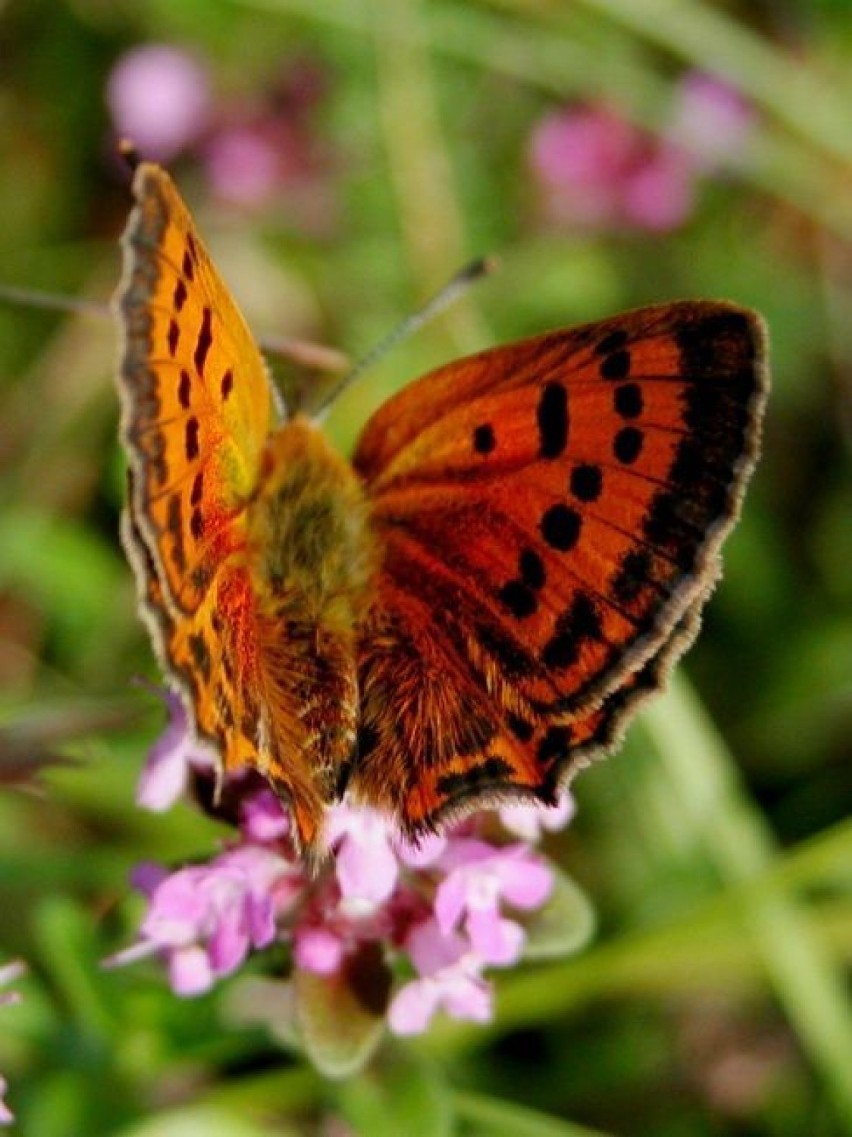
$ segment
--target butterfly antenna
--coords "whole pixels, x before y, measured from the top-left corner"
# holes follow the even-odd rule
[[[106,318],[111,313],[108,304],[100,301],[73,297],[22,288],[10,285],[0,284],[0,300],[13,304],[61,312],[93,315]]]
[[[339,396],[346,389],[387,354],[400,342],[412,335],[442,312],[460,297],[471,285],[497,268],[497,259],[493,257],[481,257],[471,262],[454,275],[448,282],[419,309],[406,318],[363,357],[334,385],[325,394],[316,410],[318,414],[327,409]]]

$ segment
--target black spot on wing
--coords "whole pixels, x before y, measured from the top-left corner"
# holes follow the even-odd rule
[[[595,354],[599,356],[607,356],[624,348],[628,341],[628,336],[626,331],[622,329],[616,329],[605,336],[595,345],[594,350]]]
[[[600,467],[592,464],[581,464],[572,469],[569,481],[570,491],[575,498],[585,503],[595,502],[601,496],[603,481],[603,475]]]
[[[537,422],[539,437],[539,453],[542,458],[551,459],[561,456],[567,446],[569,430],[568,395],[565,386],[557,382],[548,382],[542,389],[537,408]]]
[[[484,652],[498,662],[507,679],[517,680],[539,671],[535,659],[515,640],[501,632],[493,623],[477,622],[474,628],[475,637]]]
[[[609,587],[614,598],[619,603],[628,605],[634,602],[652,579],[653,560],[650,552],[645,547],[626,552],[611,579]]]
[[[544,585],[546,581],[545,567],[540,557],[534,550],[527,548],[520,553],[518,567],[519,576],[505,583],[498,592],[498,597],[503,605],[519,620],[534,614],[538,608],[538,601],[536,594]]]
[[[502,758],[495,756],[489,756],[483,761],[462,772],[455,772],[444,775],[437,779],[436,788],[441,795],[450,798],[461,794],[475,792],[487,788],[496,783],[505,782],[512,774],[512,766]]]
[[[529,742],[532,738],[535,732],[535,728],[534,724],[519,716],[511,714],[507,716],[506,723],[509,729],[516,739],[522,742]]]
[[[203,635],[197,633],[193,633],[188,636],[187,642],[195,664],[205,681],[209,681],[212,673],[212,662],[210,652]]]
[[[202,320],[196,342],[193,359],[198,375],[203,375],[206,362],[212,343],[212,312],[209,306],[205,306],[202,315]]]
[[[538,743],[536,754],[538,762],[544,766],[567,759],[570,753],[571,735],[571,728],[566,725],[557,725],[549,727]]]
[[[546,584],[546,573],[544,564],[540,556],[533,549],[524,548],[519,556],[519,572],[522,582],[533,590],[540,590]]]
[[[643,399],[641,387],[636,383],[629,382],[620,385],[615,388],[613,399],[615,411],[621,418],[630,419],[639,417],[643,411]]]
[[[644,433],[635,426],[627,426],[618,431],[613,441],[613,454],[622,465],[630,465],[634,463],[641,453],[644,442]]]
[[[540,528],[542,535],[549,546],[560,551],[569,551],[575,546],[579,538],[582,525],[582,518],[577,511],[562,503],[558,503],[545,510],[540,521]]]
[[[173,305],[177,313],[180,313],[187,299],[188,294],[186,284],[182,278],[178,278],[176,282],[173,297]]]
[[[490,424],[486,423],[478,425],[474,430],[472,439],[475,452],[482,455],[486,455],[492,452],[495,448],[496,442],[493,428]]]
[[[557,617],[552,637],[546,642],[542,651],[542,661],[547,668],[562,669],[572,666],[578,662],[581,648],[584,642],[590,639],[600,641],[602,637],[601,619],[595,603],[587,593],[580,592],[565,611]]]
[[[166,519],[166,528],[172,540],[172,548],[171,557],[173,565],[179,574],[186,570],[186,558],[183,544],[182,509],[180,495],[176,493],[169,496]]]
[[[501,587],[498,593],[498,597],[503,606],[517,619],[522,619],[533,615],[539,606],[534,592],[521,580],[513,580],[509,581]]]
[[[187,461],[193,461],[198,457],[199,451],[199,436],[200,426],[199,421],[194,415],[186,420],[185,429],[185,453]]]
[[[188,234],[186,238],[186,243],[181,266],[182,274],[188,281],[193,282],[195,275],[195,266],[197,259],[197,249],[192,235]]]
[[[185,369],[181,369],[178,387],[178,399],[182,409],[189,409],[191,402],[191,393],[192,383],[190,375]]]
[[[618,350],[603,358],[599,366],[599,373],[602,379],[617,381],[623,380],[629,375],[632,363],[630,352],[626,350]]]
[[[190,504],[193,506],[199,505],[203,497],[203,472],[199,470],[194,477],[190,497]]]

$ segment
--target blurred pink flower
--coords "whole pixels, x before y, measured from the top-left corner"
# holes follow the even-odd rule
[[[8,1083],[4,1077],[0,1074],[0,1125],[6,1126],[14,1123],[14,1115],[4,1100],[8,1089]]]
[[[649,137],[605,106],[553,112],[539,123],[531,140],[531,162],[540,184],[547,213],[556,222],[590,228],[634,227],[655,230],[674,228],[685,220],[692,207],[692,183],[688,168],[678,154],[661,143],[655,146]]]
[[[485,816],[470,818],[415,847],[403,840],[386,818],[370,808],[343,802],[330,809],[327,822],[328,858],[313,874],[296,854],[287,813],[262,780],[226,777],[218,800],[227,817],[238,824],[235,836],[210,862],[171,871],[156,865],[139,865],[134,880],[149,902],[137,942],[108,961],[120,965],[157,953],[167,961],[172,989],[179,995],[196,995],[239,967],[250,953],[280,942],[290,946],[292,968],[326,980],[331,989],[358,973],[363,984],[365,969],[389,977],[389,967],[417,975],[398,989],[381,996],[391,1031],[409,1034],[423,1030],[439,1008],[453,1016],[484,1022],[491,1015],[491,987],[484,971],[517,963],[526,941],[525,915],[545,905],[554,883],[554,871],[528,840],[512,840],[489,823],[490,838],[483,837]],[[164,754],[188,756],[193,748],[178,736],[188,728],[179,701],[167,699],[172,718],[163,740],[152,748],[150,764],[161,767]],[[206,768],[182,783],[199,791],[209,810],[216,773]],[[569,806],[525,810],[542,814],[542,825],[551,830],[569,819]],[[528,815],[524,824],[534,838],[541,827]]]
[[[153,43],[134,48],[121,57],[111,72],[107,87],[107,101],[117,133],[133,142],[143,156],[153,160],[167,162],[193,144],[206,128],[210,111],[210,93],[207,72],[194,56],[175,46]]]
[[[264,204],[272,198],[279,187],[281,179],[281,155],[273,140],[256,127],[241,124],[222,129],[212,134],[204,149],[205,164],[212,190],[224,201],[243,206],[256,206]]]
[[[673,144],[682,148],[696,169],[706,173],[733,167],[744,152],[755,123],[755,113],[743,96],[728,84],[711,75],[694,71],[686,74],[681,81],[667,134]]]
[[[693,170],[682,151],[670,146],[661,146],[647,157],[625,180],[623,187],[622,206],[624,220],[630,225],[650,231],[673,231],[687,220],[695,205],[695,182]]]
[[[224,202],[245,209],[261,209],[285,196],[294,204],[305,198],[313,213],[320,215],[327,206],[326,170],[302,106],[281,105],[231,108],[206,138],[200,153],[212,191]]]
[[[597,229],[633,228],[650,231],[669,231],[683,224],[693,211],[699,179],[734,163],[746,144],[752,116],[740,96],[720,81],[692,72],[680,83],[670,114],[670,125],[656,136],[630,123],[612,107],[597,103],[548,113],[533,130],[529,150],[530,164],[538,182],[546,215],[555,223]]]
[[[329,162],[313,123],[315,109],[325,95],[327,84],[326,70],[312,58],[295,56],[283,60],[273,74],[249,77],[246,87],[228,99],[217,98],[211,88],[208,69],[198,59],[173,44],[148,44],[129,51],[116,62],[107,84],[106,99],[116,132],[133,142],[143,158],[164,162],[189,152],[198,162],[214,195],[222,202],[245,211],[255,211],[285,203],[303,228],[326,230],[333,221],[336,211],[329,173]]]
[[[26,973],[26,967],[20,960],[14,960],[0,967],[0,988],[18,980]],[[5,1098],[8,1088],[8,1084],[5,1078],[0,1074],[0,1125],[4,1126],[12,1124],[15,1120],[14,1115],[6,1103]],[[19,993],[14,991],[0,992],[0,1005],[9,1005],[17,1002],[21,999]]]

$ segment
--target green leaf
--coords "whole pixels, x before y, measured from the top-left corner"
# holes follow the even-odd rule
[[[379,944],[365,944],[346,964],[342,972],[331,976],[321,976],[298,970],[294,976],[295,1016],[304,1050],[319,1071],[330,1078],[345,1078],[362,1069],[373,1054],[383,1034],[391,978],[382,958]]]
[[[293,983],[279,979],[246,976],[235,981],[223,995],[222,1008],[223,1017],[230,1024],[238,1026],[259,1026],[267,1030],[277,1042],[288,1049],[301,1051],[300,1033],[296,1021],[296,997]]]
[[[554,867],[554,887],[548,902],[524,924],[528,934],[523,957],[528,960],[546,960],[563,957],[577,953],[591,941],[595,928],[595,914],[590,902],[574,881]]]

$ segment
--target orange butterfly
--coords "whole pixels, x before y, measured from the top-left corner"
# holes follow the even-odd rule
[[[124,337],[119,383],[131,479],[124,537],[163,668],[177,681],[199,736],[214,745],[225,772],[255,767],[291,807],[300,846],[307,856],[321,852],[325,809],[343,794],[390,814],[411,838],[433,830],[444,817],[520,796],[552,803],[559,788],[596,753],[611,747],[629,718],[695,637],[703,604],[719,574],[719,547],[734,521],[755,460],[767,384],[764,329],[759,316],[726,303],[684,302],[654,307],[480,353],[439,368],[392,397],[367,424],[351,464],[338,455],[312,421],[283,415],[257,346],[213,264],[173,183],[162,169],[146,162],[136,169],[117,306]]]

